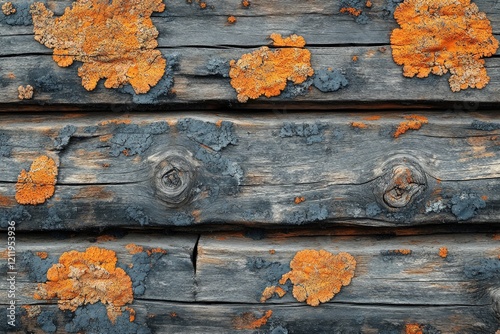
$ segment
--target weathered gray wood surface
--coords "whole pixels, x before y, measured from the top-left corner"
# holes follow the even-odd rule
[[[21,258],[28,252],[47,251],[49,261],[56,262],[60,254],[71,249],[82,250],[91,245],[116,250],[118,262],[126,265],[134,262],[124,245],[131,243],[142,246],[146,249],[161,247],[168,252],[152,266],[145,281],[146,287],[144,296],[134,296],[134,302],[130,305],[137,313],[134,325],[143,325],[155,333],[214,333],[255,332],[270,333],[281,326],[291,333],[322,332],[363,333],[403,333],[406,324],[420,324],[443,333],[494,333],[500,326],[497,313],[499,302],[499,234],[437,235],[400,237],[394,238],[350,236],[328,237],[277,237],[254,240],[235,233],[217,233],[200,237],[187,235],[129,234],[111,241],[97,242],[84,236],[47,242],[47,237],[19,237],[17,258]],[[275,297],[264,303],[259,303],[262,290],[289,270],[289,263],[297,251],[303,249],[324,249],[333,253],[349,252],[357,261],[354,277],[331,301],[314,307],[295,301],[290,292],[281,299]],[[105,328],[106,315],[98,312],[100,304],[79,308],[97,319],[92,324],[82,319],[78,313],[59,311],[54,303],[32,299],[36,283],[27,274],[44,277],[42,267],[20,267],[18,286],[18,305],[40,305],[43,311],[52,311],[51,318],[57,326],[57,333],[65,333],[65,325],[82,322],[90,328]],[[250,311],[258,319],[271,309],[273,313],[261,328],[250,330],[237,330],[237,318]],[[19,333],[31,328],[39,328],[46,322],[32,318],[21,307],[19,313]],[[5,274],[2,270],[0,278],[1,301],[5,301]],[[388,250],[411,249],[410,255],[388,254]],[[445,259],[438,255],[440,247],[448,247],[448,255]],[[129,329],[130,323],[119,322],[121,330]],[[1,257],[0,263],[3,267],[6,259]]]
[[[19,230],[76,230],[103,226],[197,226],[220,224],[262,226],[316,223],[378,226],[401,226],[463,222],[480,223],[496,223],[500,220],[499,117],[494,113],[420,113],[429,119],[418,132],[411,130],[397,138],[392,135],[406,114],[398,113],[367,114],[275,113],[266,115],[190,114],[124,114],[116,119],[109,115],[93,113],[57,115],[41,114],[3,115],[0,131],[2,135],[0,167],[0,211],[4,228],[8,219],[17,220]],[[28,170],[33,160],[40,155],[51,156],[57,163],[59,172],[54,196],[41,205],[18,205],[15,199],[17,177],[23,168]],[[367,127],[361,129],[352,126],[351,122],[364,122]],[[166,161],[172,167],[160,169]],[[380,115],[379,120],[366,120]],[[163,179],[168,174],[174,181]],[[297,197],[305,200],[296,204]]]
[[[202,10],[196,2],[188,4],[183,1],[166,1],[167,9],[165,13],[154,13],[153,21],[159,32],[159,47],[165,57],[178,54],[180,63],[174,74],[175,86],[175,96],[163,96],[149,99],[149,103],[177,108],[189,103],[206,107],[235,101],[238,108],[271,107],[277,102],[291,101],[288,106],[299,102],[308,103],[328,103],[327,108],[339,108],[337,102],[346,107],[348,103],[377,102],[395,104],[406,102],[429,104],[435,102],[472,102],[493,103],[500,102],[500,77],[498,53],[485,61],[491,81],[483,90],[470,89],[454,94],[448,86],[448,77],[431,76],[425,79],[403,78],[402,68],[393,62],[389,39],[391,32],[397,25],[387,9],[389,5],[388,0],[374,0],[371,9],[365,8],[364,12],[370,19],[367,24],[358,24],[352,16],[339,13],[340,4],[321,1],[252,1],[251,6],[245,10],[239,1],[220,0],[209,2],[207,9]],[[269,44],[268,36],[275,32],[285,34],[295,33],[304,36],[312,55],[312,67],[317,70],[324,68],[338,68],[344,71],[350,83],[348,87],[337,92],[325,93],[312,89],[308,94],[291,99],[280,97],[269,99],[264,98],[244,104],[237,103],[235,90],[231,87],[229,79],[211,75],[207,69],[209,59],[220,58],[225,60],[236,59],[260,46]],[[66,68],[59,68],[51,58],[52,51],[34,40],[31,26],[10,26],[0,19],[0,84],[2,88],[0,99],[1,109],[7,110],[17,104],[21,108],[41,104],[73,105],[83,108],[90,104],[133,104],[132,96],[102,87],[102,82],[93,92],[87,92],[81,85],[81,81],[77,74],[78,63]],[[54,81],[52,88],[36,88],[34,100],[20,102],[17,97],[17,86],[30,84],[50,73]],[[500,33],[500,7],[495,0],[476,0],[479,9],[487,13],[497,39]],[[48,6],[60,15],[72,1],[50,1]],[[233,26],[226,23],[228,15],[235,15],[238,20]],[[358,62],[352,62],[352,56],[358,56]],[[444,108],[454,108],[450,104]]]

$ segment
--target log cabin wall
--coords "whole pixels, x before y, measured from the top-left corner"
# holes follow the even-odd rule
[[[286,0],[140,1],[78,1],[82,9],[91,2],[95,16],[83,16],[97,26],[106,22],[121,34],[86,35],[100,46],[83,55],[49,49],[59,38],[73,49],[79,37],[72,22],[61,21],[79,6],[68,0],[45,0],[43,6],[24,0],[0,3],[0,175],[0,307],[0,333],[409,333],[497,333],[500,329],[500,115],[500,78],[498,50],[483,60],[489,81],[482,89],[464,88],[454,93],[450,73],[409,78],[395,61],[390,36],[399,26],[393,15],[400,2],[393,0],[356,1]],[[262,51],[266,60],[281,52],[311,59],[302,72],[304,81],[281,78],[282,87],[268,97],[248,98],[243,94],[258,86],[249,75],[250,85],[237,91],[236,84],[237,60]],[[129,49],[109,52],[132,37],[121,39],[130,27],[117,13],[137,13],[146,40],[156,36],[146,17],[158,31],[157,42],[128,55]],[[480,45],[484,52],[500,34],[500,5],[494,0],[474,1],[492,25],[488,41],[458,38],[458,44]],[[135,78],[150,72],[164,58],[164,73],[146,89]],[[306,46],[284,45],[274,34],[303,36]],[[144,52],[152,52],[146,67],[123,74],[123,66],[137,67]],[[475,17],[474,4],[461,0],[452,6],[468,6],[467,17]],[[475,30],[488,32],[487,27],[471,24]],[[449,36],[443,28],[432,36]]]

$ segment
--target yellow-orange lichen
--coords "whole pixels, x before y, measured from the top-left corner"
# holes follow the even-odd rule
[[[200,2],[199,4],[200,8],[204,9],[207,8],[207,3],[205,2]]]
[[[20,204],[30,204],[35,205],[44,203],[48,198],[52,197],[55,191],[56,178],[58,173],[57,167],[55,162],[52,158],[45,156],[41,156],[34,160],[28,172],[23,169],[19,175],[16,185],[16,201]]]
[[[357,62],[359,58],[357,57],[359,56],[356,55],[352,56],[352,60],[353,62]]]
[[[273,255],[277,252],[273,249],[270,249],[269,252],[269,254]]]
[[[231,84],[238,94],[237,97],[239,102],[245,102],[249,99],[255,99],[263,95],[267,97],[278,96],[286,86],[288,80],[296,84],[303,83],[306,79],[315,73],[311,66],[311,52],[304,48],[305,42],[303,37],[296,35],[292,35],[286,38],[282,38],[280,34],[273,34],[269,37],[273,40],[273,46],[279,47],[271,52],[269,47],[265,46],[249,54],[244,54],[238,61],[230,60],[230,70],[229,75],[231,79]]]
[[[251,3],[250,2],[249,0],[244,0],[241,2],[243,7],[249,7]]]
[[[143,246],[139,246],[135,244],[131,243],[129,245],[128,243],[125,247],[129,252],[132,255],[143,252],[144,250]]]
[[[2,10],[3,14],[7,16],[12,14],[16,13],[16,10],[13,5],[12,2],[7,2],[2,5]]]
[[[267,310],[262,317],[258,318],[251,312],[246,312],[239,316],[234,318],[232,322],[234,328],[239,330],[246,329],[256,329],[261,327],[266,324],[268,320],[272,315],[272,310]]]
[[[90,247],[84,252],[79,252],[74,250],[63,253],[59,259],[59,263],[54,264],[47,272],[47,282],[38,285],[34,298],[39,300],[59,299],[58,305],[61,310],[68,310],[75,311],[80,305],[93,304],[99,301],[105,305],[109,319],[114,322],[118,316],[122,314],[125,305],[133,302],[132,281],[123,269],[116,267],[117,257],[114,251],[96,247]]]
[[[351,7],[344,7],[340,9],[340,13],[347,13],[357,17],[358,16],[360,15],[362,11],[358,9]]]
[[[448,249],[445,247],[441,247],[439,250],[439,256],[443,258],[446,258],[448,255]]]
[[[417,324],[407,324],[405,327],[405,334],[423,334],[423,329],[421,325]]]
[[[48,253],[43,251],[39,251],[41,252],[36,252],[35,254],[42,259],[46,259],[48,257]]]
[[[412,251],[411,249],[392,249],[394,250],[389,250],[384,252],[384,254],[391,255],[409,255],[413,252]]]
[[[324,250],[302,250],[297,253],[290,263],[291,271],[283,275],[278,283],[285,284],[288,279],[293,283],[293,295],[299,302],[306,301],[308,305],[315,306],[330,300],[341,290],[342,286],[348,285],[353,277],[356,264],[355,258],[350,253],[342,252],[336,255]]]
[[[357,128],[363,129],[368,127],[365,123],[361,122],[351,122],[351,126]]]
[[[368,0],[365,2],[365,6],[368,8],[371,8],[372,6],[372,2],[369,0]]]
[[[159,247],[155,247],[157,248],[153,248],[146,251],[146,254],[147,252],[148,256],[150,256],[155,253],[159,253],[166,254],[167,252],[167,251]]]
[[[26,85],[25,87],[23,86],[19,86],[18,89],[18,98],[21,100],[28,99],[32,99],[34,91],[33,87],[30,85]]]
[[[111,235],[101,235],[96,238],[96,242],[99,243],[107,242],[111,241],[116,240],[116,237]]]
[[[0,195],[0,206],[5,207],[7,207],[15,205],[16,203],[15,199],[12,197],[11,197]]]
[[[129,119],[111,119],[109,120],[103,121],[97,124],[100,126],[103,126],[113,124],[111,125],[126,124],[130,124],[131,122],[131,120]]]
[[[39,305],[23,305],[22,307],[26,312],[27,317],[29,318],[33,318],[39,316],[41,312],[41,306]]]
[[[305,197],[301,196],[297,196],[296,198],[295,196],[294,202],[295,204],[299,204],[305,201]]]
[[[262,303],[271,298],[275,294],[279,296],[280,298],[284,296],[286,293],[286,292],[282,287],[276,286],[268,286],[270,287],[266,287],[262,293],[262,295],[260,301]]]
[[[469,0],[406,0],[395,9],[394,16],[400,27],[392,31],[391,40],[392,52],[394,61],[399,65],[403,65],[403,76],[425,78],[431,73],[438,75],[442,75],[450,71],[451,75],[449,79],[450,89],[455,92],[471,87],[481,89],[490,81],[484,66],[483,57],[488,57],[495,53],[498,47],[498,41],[493,37],[491,25],[484,12],[480,12],[477,6]]]
[[[155,49],[158,44],[156,40],[158,33],[150,18],[152,12],[162,12],[165,7],[162,0],[115,0],[111,1],[93,0],[77,0],[71,7],[66,8],[63,16],[53,19],[53,13],[41,3],[34,3],[31,7],[35,37],[37,41],[54,50],[53,59],[59,66],[64,67],[71,65],[75,61],[80,61],[84,63],[78,70],[78,74],[82,79],[82,85],[88,90],[93,90],[100,79],[105,78],[104,87],[109,88],[117,88],[122,85],[129,83],[137,94],[148,92],[151,87],[156,85],[165,72],[166,62],[160,51]]]
[[[232,24],[236,23],[237,20],[235,16],[230,16],[227,18],[227,22],[230,24]]]
[[[409,130],[416,130],[420,129],[423,125],[428,123],[428,119],[424,116],[416,115],[408,115],[410,116],[405,116],[406,121],[401,122],[393,135],[395,137],[393,138],[398,138],[400,135],[405,133]]]
[[[379,115],[371,115],[373,116],[369,116],[363,117],[363,120],[371,121],[375,121],[380,119],[382,117]]]

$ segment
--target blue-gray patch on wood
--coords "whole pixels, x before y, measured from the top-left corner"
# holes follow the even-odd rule
[[[22,308],[18,306],[14,306],[13,314],[8,308],[10,306],[0,307],[0,319],[3,319],[0,322],[0,333],[8,333],[14,330],[18,329],[18,330],[22,329],[21,316],[17,316],[26,312]],[[7,322],[12,322],[13,320],[14,326],[12,326]],[[7,316],[12,314],[12,317]]]
[[[11,153],[12,148],[8,143],[10,136],[4,133],[1,133],[0,131],[0,156],[3,157],[9,157]]]
[[[238,185],[242,182],[244,173],[240,166],[236,163],[231,161],[223,156],[219,153],[212,153],[205,149],[201,147],[195,154],[195,158],[204,163],[205,166],[208,171],[226,176],[230,176],[234,178]],[[226,191],[229,189],[223,189]]]
[[[302,137],[306,139],[306,144],[309,145],[322,142],[324,139],[323,134],[323,130],[327,126],[318,122],[311,124],[304,123],[300,124],[296,124],[292,122],[285,122],[280,130],[279,137],[286,138],[295,136]]]
[[[422,326],[422,334],[441,334],[441,331],[436,328],[433,326],[429,324],[425,324],[427,325]]]
[[[399,323],[393,323],[385,322],[379,323],[374,321],[370,321],[369,323],[371,327],[375,327],[378,331],[379,334],[400,334],[404,332],[404,325]]]
[[[29,11],[30,7],[33,2],[23,1],[24,2],[15,1],[11,1],[16,11],[15,13],[8,15],[4,15],[0,10],[0,23],[3,23],[14,26],[27,26],[33,24],[32,17]]]
[[[71,138],[77,130],[77,128],[73,125],[66,125],[66,126],[62,128],[59,132],[57,137],[54,140],[54,145],[57,150],[61,150],[65,148],[68,144]]]
[[[228,121],[222,121],[219,126],[213,123],[189,118],[178,120],[177,127],[178,129],[186,133],[187,137],[216,151],[219,151],[231,144],[235,146],[238,142],[238,138],[233,131],[233,123]]]
[[[279,326],[276,327],[272,328],[271,329],[269,333],[270,334],[288,334],[288,331],[285,327]]]
[[[386,2],[382,10],[383,12],[383,18],[386,19],[393,19],[394,13],[398,5],[404,1],[402,0],[386,0]]]
[[[132,258],[132,266],[131,268],[128,266],[119,262],[117,266],[123,269],[129,276],[131,278],[134,297],[141,296],[145,293],[146,289],[146,280],[150,272],[156,264],[165,254],[161,252],[154,252],[149,255],[145,252],[141,252],[133,255]]]
[[[126,211],[127,217],[128,218],[138,223],[142,226],[150,224],[151,220],[148,215],[145,214],[143,209],[142,208],[134,207],[127,207]]]
[[[38,317],[37,318],[37,323],[44,332],[48,333],[52,333],[56,332],[57,328],[57,323],[55,317],[55,312],[53,311],[42,311]]]
[[[166,56],[166,62],[167,62],[164,75],[158,82],[156,85],[152,86],[148,92],[143,94],[136,94],[131,85],[125,85],[117,90],[121,93],[126,93],[132,95],[133,103],[140,104],[153,104],[157,103],[160,97],[171,95],[171,90],[174,85],[174,72],[177,68],[179,64],[179,57],[177,54]]]
[[[381,213],[382,213],[382,210],[376,202],[373,202],[366,205],[365,209],[367,217],[369,217],[371,218],[376,216]]]
[[[465,276],[469,279],[482,280],[493,280],[498,282],[500,278],[500,258],[483,258],[481,259],[477,259],[469,262],[464,265],[464,272]]]
[[[244,236],[253,240],[260,240],[264,239],[266,235],[266,231],[264,229],[256,228],[252,228],[248,230],[247,229],[244,233]]]
[[[38,256],[31,251],[24,251],[21,260],[21,265],[26,271],[28,275],[29,280],[33,282],[42,283],[47,281],[47,274],[48,270],[52,267],[52,265],[58,262],[58,258],[54,256],[47,256],[47,258],[43,259]]]
[[[451,200],[451,211],[459,221],[462,221],[470,219],[476,215],[478,210],[486,207],[486,202],[476,194],[464,192],[459,195],[454,195]]]
[[[129,320],[130,312],[127,310],[117,317],[115,322],[113,325],[108,317],[106,307],[100,302],[94,304],[90,304],[77,308],[70,323],[66,324],[65,330],[70,333],[84,332],[87,334],[149,334],[151,333],[150,329],[144,325],[140,325]]]
[[[278,262],[274,262],[268,261],[261,257],[250,257],[252,258],[247,258],[247,262],[246,266],[250,271],[258,273],[261,279],[263,284],[263,288],[269,285],[277,285],[282,276],[286,273],[290,271],[289,265]],[[288,291],[287,289],[284,290]]]
[[[86,126],[83,130],[84,133],[93,134],[98,130],[98,127],[96,126]]]
[[[63,225],[61,224],[63,221],[55,207],[51,206],[47,211],[48,215],[46,219],[42,222],[41,226],[42,230],[47,230],[62,229]],[[66,216],[70,215],[70,211],[66,211]]]
[[[313,84],[313,79],[311,78],[306,79],[303,83],[297,84],[292,83],[294,82],[288,81],[286,86],[282,93],[281,92],[281,96],[288,99],[290,98],[294,98],[294,97],[306,95],[309,91],[310,86]]]
[[[63,86],[60,78],[50,73],[34,78],[34,87],[36,91],[47,92],[55,92],[63,90]],[[52,69],[45,68],[41,70],[45,73],[52,71],[50,70]]]
[[[307,207],[292,211],[287,213],[286,217],[284,218],[287,223],[299,225],[306,223],[324,220],[328,218],[328,211],[326,207],[317,203],[313,203],[308,206]]]
[[[471,127],[474,129],[484,131],[492,131],[500,129],[500,123],[489,122],[485,122],[477,120],[475,120],[471,123]]]
[[[16,205],[15,207],[7,209],[0,209],[0,228],[7,228],[10,221],[15,221],[17,225],[27,220],[31,220],[32,216],[26,209],[23,205]]]
[[[119,124],[115,126],[115,130],[113,132],[113,137],[109,140],[110,146],[110,155],[116,157],[122,154],[130,156],[144,153],[153,143],[153,135],[157,135],[167,133],[169,129],[168,124],[164,121],[152,123],[146,126],[140,126],[136,124]]]
[[[338,69],[321,69],[316,71],[314,75],[313,82],[314,86],[318,89],[323,92],[333,92],[343,88],[347,87],[349,83],[347,79],[343,73]]]
[[[209,74],[221,76],[225,78],[228,78],[230,69],[229,61],[219,57],[214,57],[209,60],[206,66],[207,70],[208,70]]]
[[[183,213],[177,213],[173,215],[173,216],[170,220],[171,223],[176,226],[188,226],[193,224],[195,220],[193,216]]]

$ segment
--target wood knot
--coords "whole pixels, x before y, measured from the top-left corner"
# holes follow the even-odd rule
[[[425,174],[417,163],[404,158],[402,162],[392,162],[387,167],[384,174],[380,179],[377,195],[379,202],[391,210],[397,210],[406,207],[416,199],[427,187],[427,183]]]
[[[155,156],[154,159],[158,161],[154,171],[154,184],[156,192],[156,196],[166,203],[168,206],[177,207],[184,205],[192,199],[192,191],[194,187],[196,176],[196,171],[194,163],[190,158],[191,154],[177,150]]]

